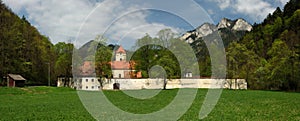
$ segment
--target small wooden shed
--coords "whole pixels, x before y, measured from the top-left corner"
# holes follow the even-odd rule
[[[24,87],[25,85],[25,81],[27,80],[20,75],[16,74],[8,74],[7,82],[7,86],[10,87]]]

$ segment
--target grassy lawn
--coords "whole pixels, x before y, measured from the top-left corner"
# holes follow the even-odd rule
[[[242,90],[223,90],[222,95],[213,111],[209,115],[205,120],[286,120],[300,120],[300,94],[298,93],[275,92],[269,91],[264,91]],[[192,119],[194,120],[197,115],[196,112],[198,112],[202,103],[203,97],[201,100],[201,95],[204,95],[204,93],[200,93],[200,95],[198,90],[197,99],[201,101],[194,101],[193,105],[190,109],[180,120],[187,120]]]
[[[68,88],[41,87],[11,88],[0,87],[0,120],[94,120],[92,116],[88,113],[80,101],[76,91]],[[240,90],[223,90],[222,96],[214,109],[205,120],[300,120],[300,93],[295,93],[264,91]],[[105,94],[111,102],[121,109],[129,112],[143,114],[153,112],[163,108],[172,101],[178,90],[177,88],[173,90],[164,90],[160,92],[160,94],[146,100],[140,99],[136,99],[126,95],[121,91],[104,91]],[[204,89],[199,89],[196,98],[191,107],[179,120],[198,120],[198,114],[207,91]]]
[[[77,95],[76,91],[68,88],[41,87],[16,88],[5,88],[1,87],[0,90],[0,120],[10,120],[8,121],[15,120],[50,120],[54,121],[59,120],[94,120],[91,116],[85,109],[81,103]]]

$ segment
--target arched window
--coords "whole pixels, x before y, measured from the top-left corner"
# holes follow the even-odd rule
[[[121,78],[121,74],[119,74],[119,78]]]

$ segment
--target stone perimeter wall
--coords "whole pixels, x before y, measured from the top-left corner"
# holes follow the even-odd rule
[[[196,79],[176,79],[168,80],[166,87],[167,89],[178,88],[218,88],[237,89],[247,89],[247,84],[245,80],[245,79]],[[121,90],[142,89],[162,89],[163,87],[163,79],[113,79],[109,80],[104,81],[104,87],[102,88],[108,90],[113,89],[113,84],[115,83],[119,83],[120,87]]]
[[[178,88],[216,88],[235,89],[247,89],[247,84],[245,80],[246,79],[176,79],[168,80],[166,87],[167,89]],[[114,84],[118,83],[119,85],[120,90],[129,90],[150,89],[162,89],[163,87],[163,79],[112,79],[108,80],[105,80],[103,84],[103,89],[106,90],[110,90],[114,89]],[[91,77],[89,78],[81,78],[82,81],[80,83],[75,81],[71,87],[75,88],[78,90],[95,90],[93,91],[101,90],[100,85],[99,87],[100,83],[97,81],[97,78],[93,78]],[[58,80],[58,85],[59,87],[61,83]],[[92,78],[95,81],[91,82]],[[76,79],[74,80],[78,80],[80,79]],[[87,81],[85,80],[90,79]]]

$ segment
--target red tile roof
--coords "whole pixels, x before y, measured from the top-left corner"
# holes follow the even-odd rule
[[[122,46],[120,46],[116,51],[116,53],[126,53],[126,52]]]
[[[93,69],[94,71],[92,64],[92,62],[90,61],[85,61],[81,67],[80,71],[81,69],[81,75],[92,75],[94,73]]]
[[[113,69],[121,69],[119,70],[124,69],[125,70],[134,69],[135,62],[133,61],[128,62],[124,61],[112,61],[114,62],[110,62],[112,70]]]

